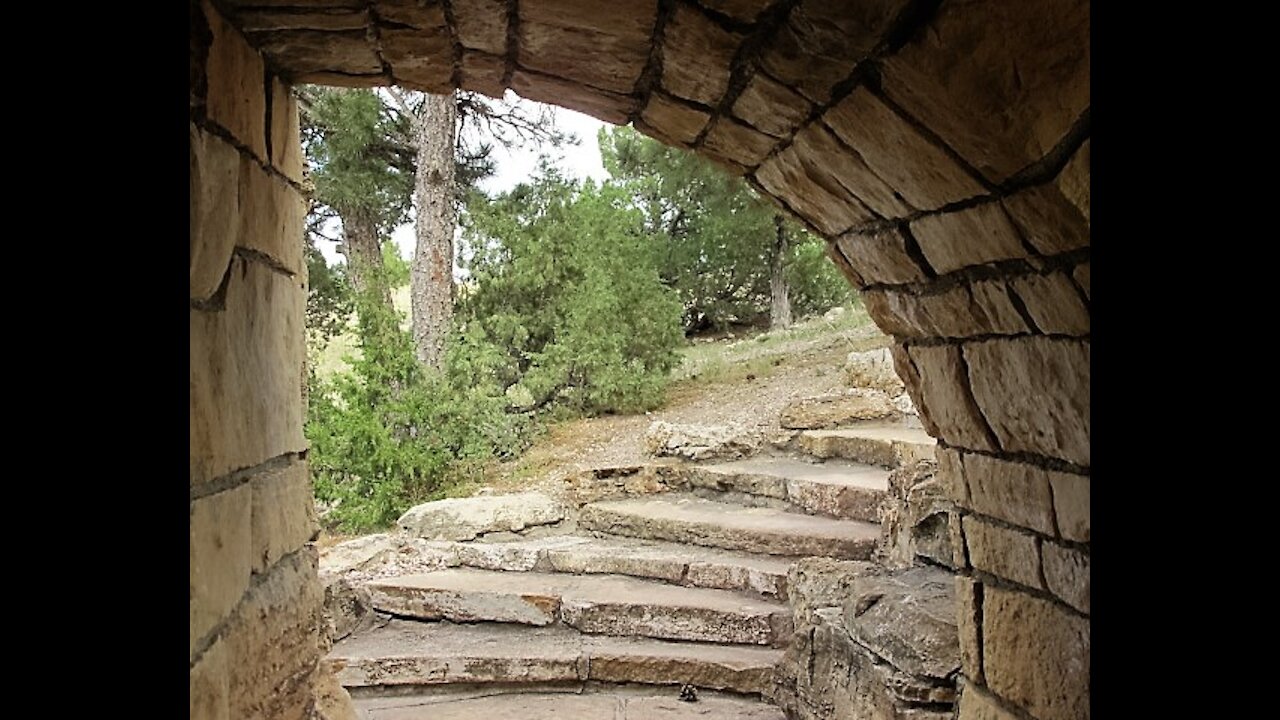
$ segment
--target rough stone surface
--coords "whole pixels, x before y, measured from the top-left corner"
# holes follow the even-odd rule
[[[1017,715],[1001,707],[994,698],[977,686],[967,685],[960,699],[958,720],[1019,720]]]
[[[808,430],[799,434],[798,445],[805,452],[816,457],[848,459],[860,463],[888,468],[934,459],[936,440],[922,430],[898,425],[881,425],[869,423],[854,428],[831,430]]]
[[[1004,450],[1015,452],[1029,452],[1059,458],[1087,467],[1090,460],[1089,383],[1090,357],[1088,341],[1057,340],[1043,337],[1032,337],[1013,340],[994,340],[967,344],[964,350],[974,397]]]
[[[237,234],[237,245],[266,256],[271,263],[297,276],[304,272],[303,259],[304,240],[299,229],[303,224],[306,212],[305,201],[301,194],[279,177],[262,169],[255,160],[241,156],[238,205],[240,225]]]
[[[375,75],[382,72],[382,65],[364,29],[339,31],[285,30],[251,34],[251,41],[278,67],[284,68],[296,81],[302,74],[316,72],[339,73],[345,75]],[[387,48],[386,41],[388,31],[384,30],[382,35],[384,55]]]
[[[1088,219],[1055,184],[1046,184],[1025,189],[1006,198],[1001,201],[1011,220],[1028,242],[1042,254],[1051,255],[1089,246],[1091,241]]]
[[[324,549],[319,551],[319,567],[321,573],[340,574],[364,568],[384,560],[399,549],[403,540],[395,535],[382,533],[359,537]]]
[[[207,80],[206,111],[210,120],[226,129],[262,161],[267,161],[266,140],[266,94],[263,88],[264,68],[262,57],[251,47],[242,34],[230,25],[207,0],[202,0],[201,4],[212,36],[205,67]]]
[[[1077,550],[1061,546],[1054,543],[1045,542],[1042,547],[1042,555],[1045,580],[1048,590],[1078,610],[1087,614],[1090,610],[1090,559],[1088,555]]]
[[[564,518],[565,510],[561,504],[541,493],[531,492],[512,495],[446,499],[418,505],[405,512],[396,523],[400,528],[418,537],[442,540],[469,540],[484,534],[494,532],[516,532],[530,527],[555,523]]]
[[[1077,0],[1039,0],[994,6],[981,2],[948,3],[940,8],[926,31],[916,33],[903,48],[883,61],[883,86],[887,95],[933,131],[992,182],[999,182],[1041,157],[1059,143],[1089,104],[1089,41],[1090,13],[1088,3]]]
[[[193,658],[197,650],[198,642],[217,626],[232,610],[247,588],[252,564],[251,523],[252,490],[247,486],[242,486],[193,501],[190,508],[189,578],[190,582],[190,648]]]
[[[983,194],[985,188],[941,148],[923,135],[866,88],[860,88],[830,109],[822,118],[842,140],[858,152],[864,161],[880,178],[899,191],[908,203],[921,210],[930,210]]]
[[[773,0],[701,0],[700,4],[709,9],[722,13],[742,22],[754,22],[763,10],[773,4]]]
[[[323,613],[326,626],[327,636],[332,642],[336,642],[369,625],[373,620],[372,609],[367,591],[361,586],[340,577],[322,575],[324,591]]]
[[[924,269],[907,253],[905,237],[899,229],[893,227],[862,233],[851,233],[843,236],[836,242],[847,258],[857,263],[861,273],[868,282],[879,283],[910,283],[926,280]]]
[[[742,40],[742,36],[723,29],[709,18],[690,6],[681,4],[665,27],[662,50],[663,70],[661,86],[673,95],[713,107],[719,103],[727,88],[733,56]]]
[[[1086,476],[1064,473],[1051,473],[1049,478],[1053,494],[1053,500],[1059,534],[1066,539],[1081,542],[1090,542],[1090,478]]]
[[[270,150],[272,166],[292,181],[300,183],[304,180],[304,161],[300,135],[298,104],[288,85],[277,78],[271,78],[271,101],[272,105],[270,135]]]
[[[980,335],[1025,333],[1031,330],[1018,311],[1004,285],[998,281],[979,281],[971,284],[958,286],[936,294],[920,294],[890,289],[864,291],[863,296],[868,312],[877,318],[882,328],[898,338],[962,338]]]
[[[202,131],[193,124],[190,128],[190,171],[189,178],[190,200],[190,299],[206,300],[216,293],[227,272],[233,249],[238,240],[239,224],[238,184],[241,158],[239,151],[221,138]]]
[[[790,208],[828,237],[843,234],[856,224],[873,220],[876,216],[859,200],[848,196],[842,190],[836,195],[818,180],[825,174],[807,166],[795,147],[790,147],[761,165],[754,176],[769,194],[786,202]],[[859,286],[866,283],[854,281]]]
[[[776,139],[755,130],[750,127],[727,118],[722,118],[715,123],[703,142],[702,149],[709,157],[725,159],[738,166],[751,167],[758,165],[777,143]]]
[[[833,133],[820,123],[812,123],[795,135],[793,147],[812,178],[837,197],[857,199],[882,217],[902,217],[913,210],[893,188],[868,167],[862,157],[841,144]]]
[[[998,449],[993,442],[985,421],[973,397],[968,393],[969,378],[965,371],[964,360],[959,347],[945,345],[941,346],[911,346],[909,350],[910,359],[919,375],[931,379],[919,389],[922,397],[914,398],[921,411],[922,419],[927,418],[938,430],[930,429],[930,434],[944,439],[951,445],[981,450],[994,451]],[[992,381],[1001,382],[1000,375],[994,375]],[[908,388],[914,383],[908,382]]]
[[[519,27],[518,63],[522,67],[615,93],[626,94],[632,91],[644,68],[649,54],[651,34],[657,11],[657,0],[627,0],[611,4],[608,12],[600,12],[597,6],[580,0],[555,3],[523,3],[518,5]],[[501,50],[489,50],[501,55]]]
[[[945,566],[955,566],[952,532],[954,506],[947,494],[944,482],[936,478],[937,466],[930,462],[920,462],[904,465],[890,473],[888,495],[884,504],[880,543],[876,554],[886,566],[901,568],[916,564],[921,556]]]
[[[454,27],[458,40],[465,48],[481,51],[493,56],[502,56],[506,55],[507,33],[507,14],[508,4],[503,0],[450,0],[455,20]]]
[[[1016,229],[999,203],[987,203],[956,212],[924,216],[912,222],[910,228],[932,268],[939,273],[946,273],[969,266],[1003,260],[1023,258],[1029,254],[1020,239]]]
[[[893,397],[905,391],[905,386],[896,373],[891,354],[886,347],[872,350],[851,352],[847,357],[843,369],[847,384],[853,387],[869,388],[879,390]]]
[[[453,63],[453,45],[441,12],[438,25],[433,25],[419,29],[384,28],[379,35],[379,43],[382,57],[390,64],[397,84],[423,92],[446,93],[450,90],[450,81]]]
[[[713,426],[693,424],[675,424],[662,421],[653,421],[646,432],[645,441],[647,450],[651,455],[681,457],[696,461],[718,458],[737,458],[757,452],[760,446],[761,438],[742,429],[729,426]]]
[[[190,669],[189,686],[189,703],[191,720],[230,720],[229,701],[229,676],[225,645],[220,642],[214,642]]]
[[[1087,299],[1090,298],[1090,263],[1086,262],[1075,267],[1072,274],[1073,278],[1084,294]]]
[[[462,56],[460,86],[465,89],[479,92],[493,98],[501,99],[504,95],[506,87],[503,82],[506,66],[505,60],[501,57],[473,51],[464,51]]]
[[[774,667],[781,657],[781,651],[753,646],[731,646],[646,640],[634,638],[584,637],[584,649],[589,659],[587,679],[606,682],[660,684],[664,685],[691,684],[697,687],[748,693],[767,693],[771,688]]]
[[[981,607],[979,599],[983,587],[971,578],[963,576],[956,576],[956,596],[958,615],[958,630],[959,652],[962,671],[971,682],[981,683],[983,679],[981,661]]]
[[[1037,539],[1031,535],[992,524],[968,514],[963,520],[963,528],[970,562],[975,569],[1037,589],[1042,589],[1039,551]]]
[[[968,497],[965,506],[977,512],[1049,535],[1053,535],[1053,502],[1050,493],[1050,478],[1058,474],[1023,463],[998,459],[976,454],[964,454],[962,469]]]
[[[471,697],[429,697],[379,698],[359,701],[369,720],[421,720],[425,709],[433,720],[474,720],[478,718],[500,717],[524,720],[695,720],[785,720],[778,708],[759,701],[730,695],[716,696],[705,690],[696,703],[681,702],[669,690],[663,689],[660,695],[647,693],[613,692],[578,694],[567,692],[526,693]]]
[[[780,555],[818,555],[856,560],[869,558],[878,534],[878,526],[855,521],[846,521],[779,511],[771,508],[746,508],[689,497],[669,496],[659,499],[641,499],[593,503],[582,508],[580,522],[584,528],[621,535]]]
[[[760,131],[778,138],[788,137],[810,114],[812,105],[797,93],[763,73],[756,72],[735,101],[732,110],[733,115]]]
[[[1063,194],[1079,211],[1088,225],[1090,216],[1090,140],[1086,139],[1057,177],[1055,183]]]
[[[756,497],[783,499],[788,505],[763,505],[867,522],[878,522],[880,506],[887,486],[887,473],[882,469],[835,460],[820,464],[782,457],[756,457],[743,460],[680,469],[679,476],[686,487],[753,496],[742,500],[749,501]]]
[[[636,101],[630,97],[609,92],[595,90],[562,78],[538,74],[517,69],[512,78],[511,88],[521,97],[539,102],[551,103],[586,114],[608,123],[622,125],[627,123],[630,115],[636,108]]]
[[[318,529],[315,514],[310,474],[305,462],[294,462],[281,469],[267,472],[255,477],[251,482],[252,494],[251,546],[253,558],[252,572],[261,572],[314,537]]]
[[[842,393],[801,399],[788,404],[781,412],[779,422],[783,428],[796,429],[819,429],[839,426],[859,421],[891,418],[897,415],[888,395],[880,391],[867,389],[851,389]]]
[[[686,146],[694,141],[710,119],[710,114],[686,104],[663,93],[655,91],[651,95],[647,104],[641,114],[643,122],[666,137]]]
[[[815,613],[819,608],[840,606],[849,595],[851,587],[855,579],[872,571],[873,565],[867,562],[838,560],[821,557],[807,557],[799,560],[792,565],[788,575],[788,585],[790,589],[790,604],[797,630],[815,621]]]
[[[958,669],[960,664],[953,576],[947,572],[933,567],[918,567],[894,574],[861,576],[853,581],[851,597],[844,602],[844,621],[851,636],[878,656],[911,675],[945,679]]]
[[[1090,718],[1090,641],[1089,622],[1071,614],[1048,601],[986,585],[984,589],[983,614],[983,663],[987,684],[994,693],[1029,712],[1032,716],[1046,720],[1077,720]]]
[[[235,11],[231,16],[239,29],[243,32],[252,33],[277,30],[316,30],[327,31],[363,29],[369,25],[369,14],[363,9],[326,8],[311,12],[285,7]]]
[[[1069,276],[1062,272],[1054,272],[1047,275],[1026,275],[1013,279],[1012,286],[1041,332],[1048,334],[1088,335],[1090,327],[1090,312]]]
[[[313,720],[362,720],[358,714],[348,692],[339,682],[332,672],[318,668],[313,685],[315,696],[314,716]]]

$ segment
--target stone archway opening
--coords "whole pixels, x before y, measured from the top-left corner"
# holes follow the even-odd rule
[[[191,716],[301,717],[316,711],[315,697],[338,692],[320,668],[321,599],[315,568],[301,407],[303,269],[298,238],[305,184],[290,82],[367,86],[394,84],[431,93],[461,87],[499,95],[502,90],[581,111],[704,155],[735,171],[825,238],[832,259],[861,292],[876,323],[895,339],[893,360],[938,447],[939,473],[957,510],[959,645],[964,686],[959,717],[1079,718],[1089,716],[1089,9],[1083,1],[1045,0],[1011,5],[992,1],[626,0],[602,9],[577,0],[261,0],[191,4]]]

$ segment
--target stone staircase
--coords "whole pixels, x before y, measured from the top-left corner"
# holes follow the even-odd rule
[[[725,462],[659,464],[586,473],[571,491],[443,501],[416,507],[401,520],[402,532],[340,545],[323,554],[321,566],[336,641],[326,661],[367,718],[378,720],[482,716],[491,710],[526,717],[591,718],[768,718],[797,717],[796,700],[779,701],[784,657],[800,634],[793,590],[797,564],[816,557],[862,572],[877,546],[891,468],[932,455],[932,439],[916,428],[880,423],[840,429],[800,431],[769,453]],[[680,702],[683,686],[692,686],[698,701]],[[479,695],[515,693],[506,705]]]

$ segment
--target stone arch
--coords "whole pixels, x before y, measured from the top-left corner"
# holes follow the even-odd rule
[[[1089,717],[1089,6],[1082,0],[618,0],[606,4],[578,0],[206,0],[192,6],[191,651],[193,696],[240,714],[296,716],[309,701],[313,657],[298,650],[318,631],[314,560],[303,551],[311,523],[299,392],[304,268],[296,241],[304,182],[290,82],[367,86],[394,84],[435,93],[460,87],[498,96],[504,90],[577,110],[707,156],[740,175],[828,240],[828,253],[864,297],[875,323],[895,338],[894,359],[930,434],[939,439],[941,471],[964,514],[960,533],[964,718],[1027,716],[1047,720]]]

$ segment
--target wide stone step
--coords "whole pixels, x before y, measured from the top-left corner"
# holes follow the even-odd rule
[[[771,686],[773,668],[782,658],[782,650],[746,645],[727,645],[585,635],[564,626],[535,627],[490,623],[464,625],[393,620],[385,626],[357,634],[335,645],[325,661],[345,687],[505,683],[522,684],[585,681],[663,685],[691,684],[697,687],[745,693],[762,693]]]
[[[935,459],[936,440],[922,429],[907,427],[900,425],[864,425],[853,428],[829,430],[806,430],[797,437],[797,445],[804,452],[819,458],[840,458],[888,468],[895,468],[912,462]]]
[[[681,467],[679,474],[695,492],[702,490],[775,499],[801,512],[816,513],[838,518],[875,522],[880,522],[880,510],[888,489],[888,471],[869,465],[838,460],[821,463],[815,463],[784,457],[755,457],[749,459],[712,464]]]
[[[677,494],[669,494],[657,497],[598,502],[582,506],[578,522],[582,528],[611,534],[786,556],[820,556],[863,561],[870,557],[880,532],[879,524],[808,515],[764,507],[746,507]]]
[[[724,590],[685,587],[615,575],[577,575],[529,572],[502,572],[457,568],[366,583],[372,607],[386,613],[425,620],[447,620],[457,622],[501,622],[540,626],[562,623],[585,633],[713,642],[768,645],[784,643],[790,635],[791,615],[785,606]]]
[[[442,564],[491,570],[527,572],[532,571],[583,574],[610,574],[652,579],[685,586],[754,592],[764,596],[785,599],[787,576],[792,560],[773,556],[738,552],[666,542],[619,537],[600,537],[567,535],[510,542],[478,543],[441,543],[430,548],[443,556]]]
[[[355,698],[355,705],[363,720],[475,720],[479,718],[501,718],[513,720],[787,720],[780,708],[757,699],[704,691],[695,702],[684,702],[670,689],[636,692],[631,689],[606,686],[597,692],[578,694],[571,691],[525,692],[456,697],[452,696],[410,695],[391,697]],[[908,717],[930,720],[913,713]]]

